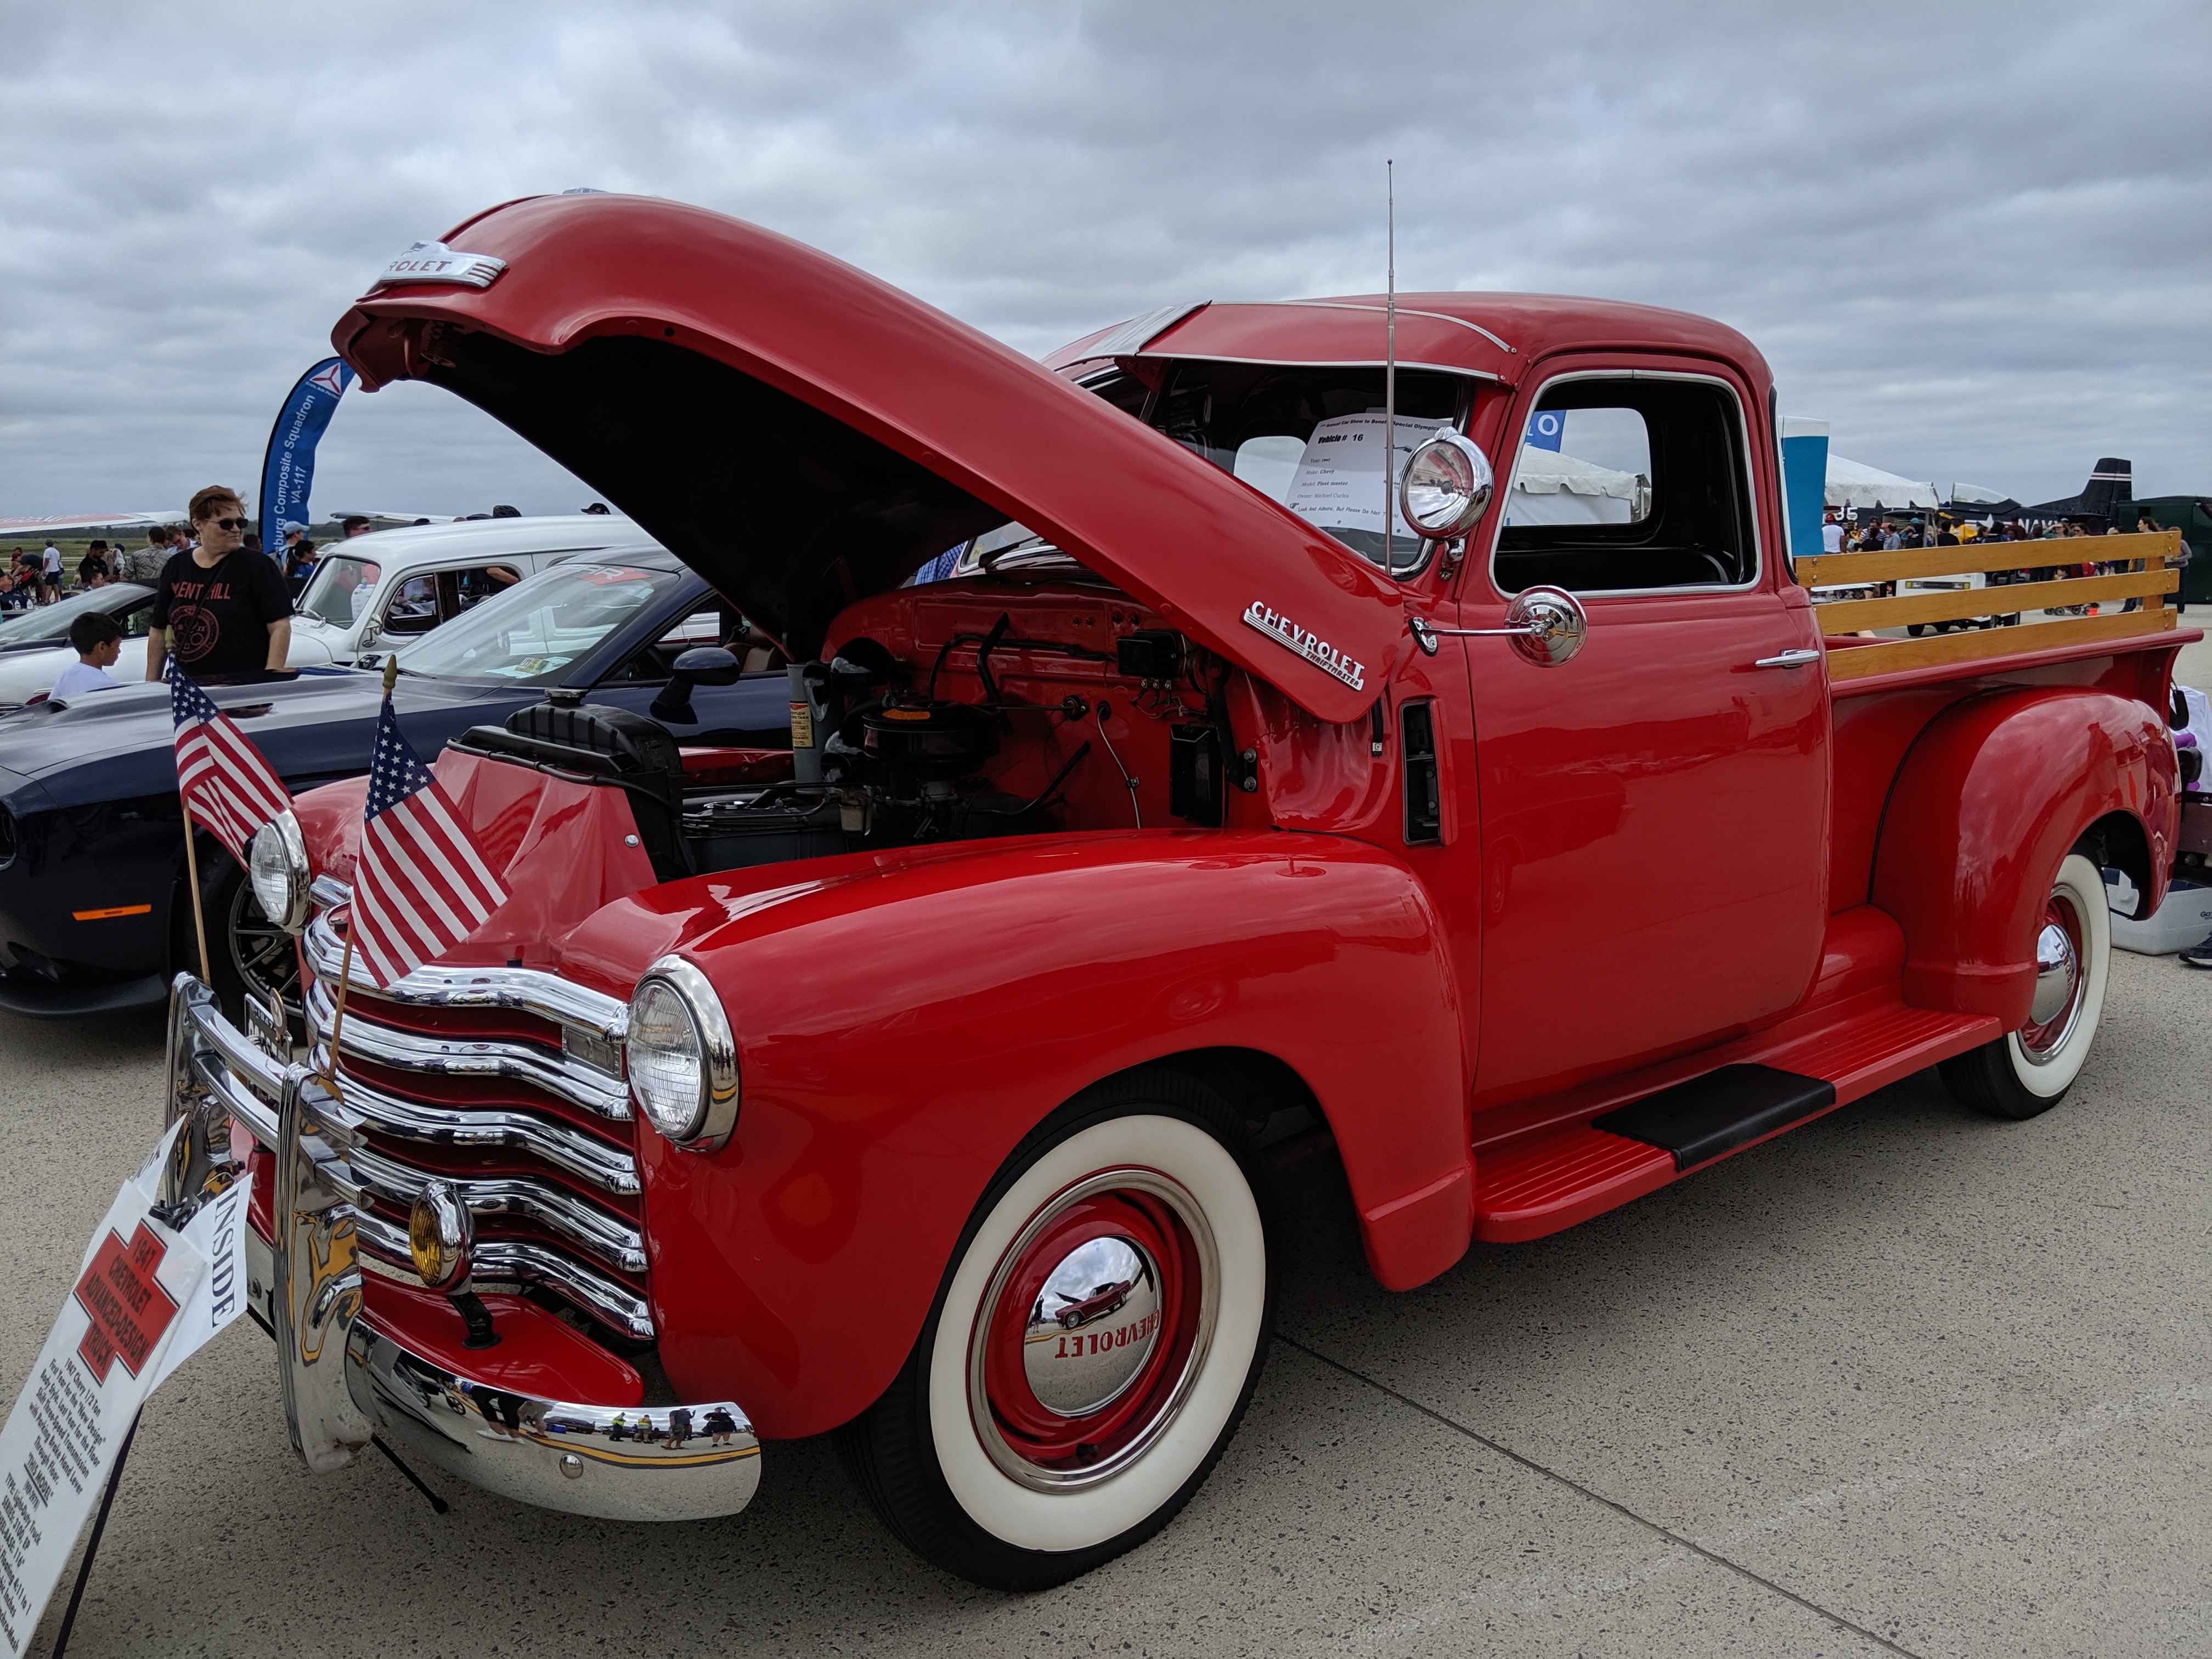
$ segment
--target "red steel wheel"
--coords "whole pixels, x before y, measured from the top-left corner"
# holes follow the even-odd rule
[[[893,1531],[925,1559],[986,1587],[1029,1590],[1062,1583],[1142,1542],[1189,1500],[1232,1437],[1264,1360],[1273,1292],[1250,1130],[1219,1097],[1177,1072],[1137,1071],[1088,1091],[1039,1127],[1010,1157],[979,1202],[908,1362],[883,1397],[843,1433],[842,1448],[860,1488]]]
[[[1220,1270],[1210,1229],[1196,1200],[1170,1177],[1157,1170],[1124,1169],[1096,1173],[1057,1195],[1039,1212],[1001,1260],[970,1340],[969,1407],[979,1438],[1000,1468],[1018,1480],[1042,1489],[1110,1478],[1170,1421],[1203,1354],[1215,1321]]]

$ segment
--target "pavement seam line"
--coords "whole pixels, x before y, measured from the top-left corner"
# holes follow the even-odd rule
[[[1607,1508],[1644,1529],[1808,1610],[1840,1629],[1862,1637],[1903,1659],[1920,1659],[1920,1656],[1835,1612],[1641,1514],[1591,1488],[1307,1345],[1277,1330],[1273,1340],[1308,1355],[1415,1412],[1583,1498]]]

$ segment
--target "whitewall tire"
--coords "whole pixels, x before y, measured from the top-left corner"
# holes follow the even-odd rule
[[[1996,1115],[2020,1120],[2034,1116],[2057,1104],[2077,1079],[2094,1042],[2107,983],[2111,951],[2109,903],[2101,872],[2094,861],[2077,850],[2065,858],[2053,882],[2036,939],[2037,986],[2028,1022],[2017,1031],[1942,1064],[1942,1074],[1953,1092],[1967,1103]]]
[[[862,1489],[895,1533],[930,1561],[988,1587],[1027,1590],[1063,1582],[1142,1542],[1188,1501],[1233,1435],[1264,1360],[1272,1301],[1267,1240],[1249,1130],[1224,1102],[1181,1073],[1151,1069],[1087,1091],[1024,1140],[984,1194],[956,1252],[936,1304],[898,1380],[845,1435],[846,1455]]]

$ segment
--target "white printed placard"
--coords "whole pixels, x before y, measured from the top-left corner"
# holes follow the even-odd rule
[[[1320,422],[1310,435],[1291,484],[1285,505],[1319,528],[1369,533],[1379,540],[1383,532],[1383,456],[1386,420],[1382,412],[1339,416]],[[1449,422],[1397,416],[1389,438],[1397,454],[1392,477],[1394,485],[1413,453]],[[1405,538],[1409,549],[1418,544],[1418,537],[1398,505],[1393,533]]]
[[[125,1435],[144,1400],[192,1352],[230,1323],[245,1305],[243,1249],[248,1194],[241,1181],[205,1203],[179,1233],[152,1217],[160,1173],[179,1129],[175,1125],[145,1166],[121,1188],[84,1254],[79,1276],[0,1432],[0,1645],[9,1656],[23,1653],[79,1535],[95,1507]]]

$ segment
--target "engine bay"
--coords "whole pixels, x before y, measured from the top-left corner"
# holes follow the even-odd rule
[[[661,879],[848,852],[1072,830],[1205,827],[1222,824],[1242,774],[1227,717],[1231,665],[1057,554],[1018,574],[983,574],[896,590],[857,601],[838,617],[821,659],[791,667],[792,750],[683,750],[665,725],[568,692],[453,740],[455,749],[626,789],[645,848]]]

